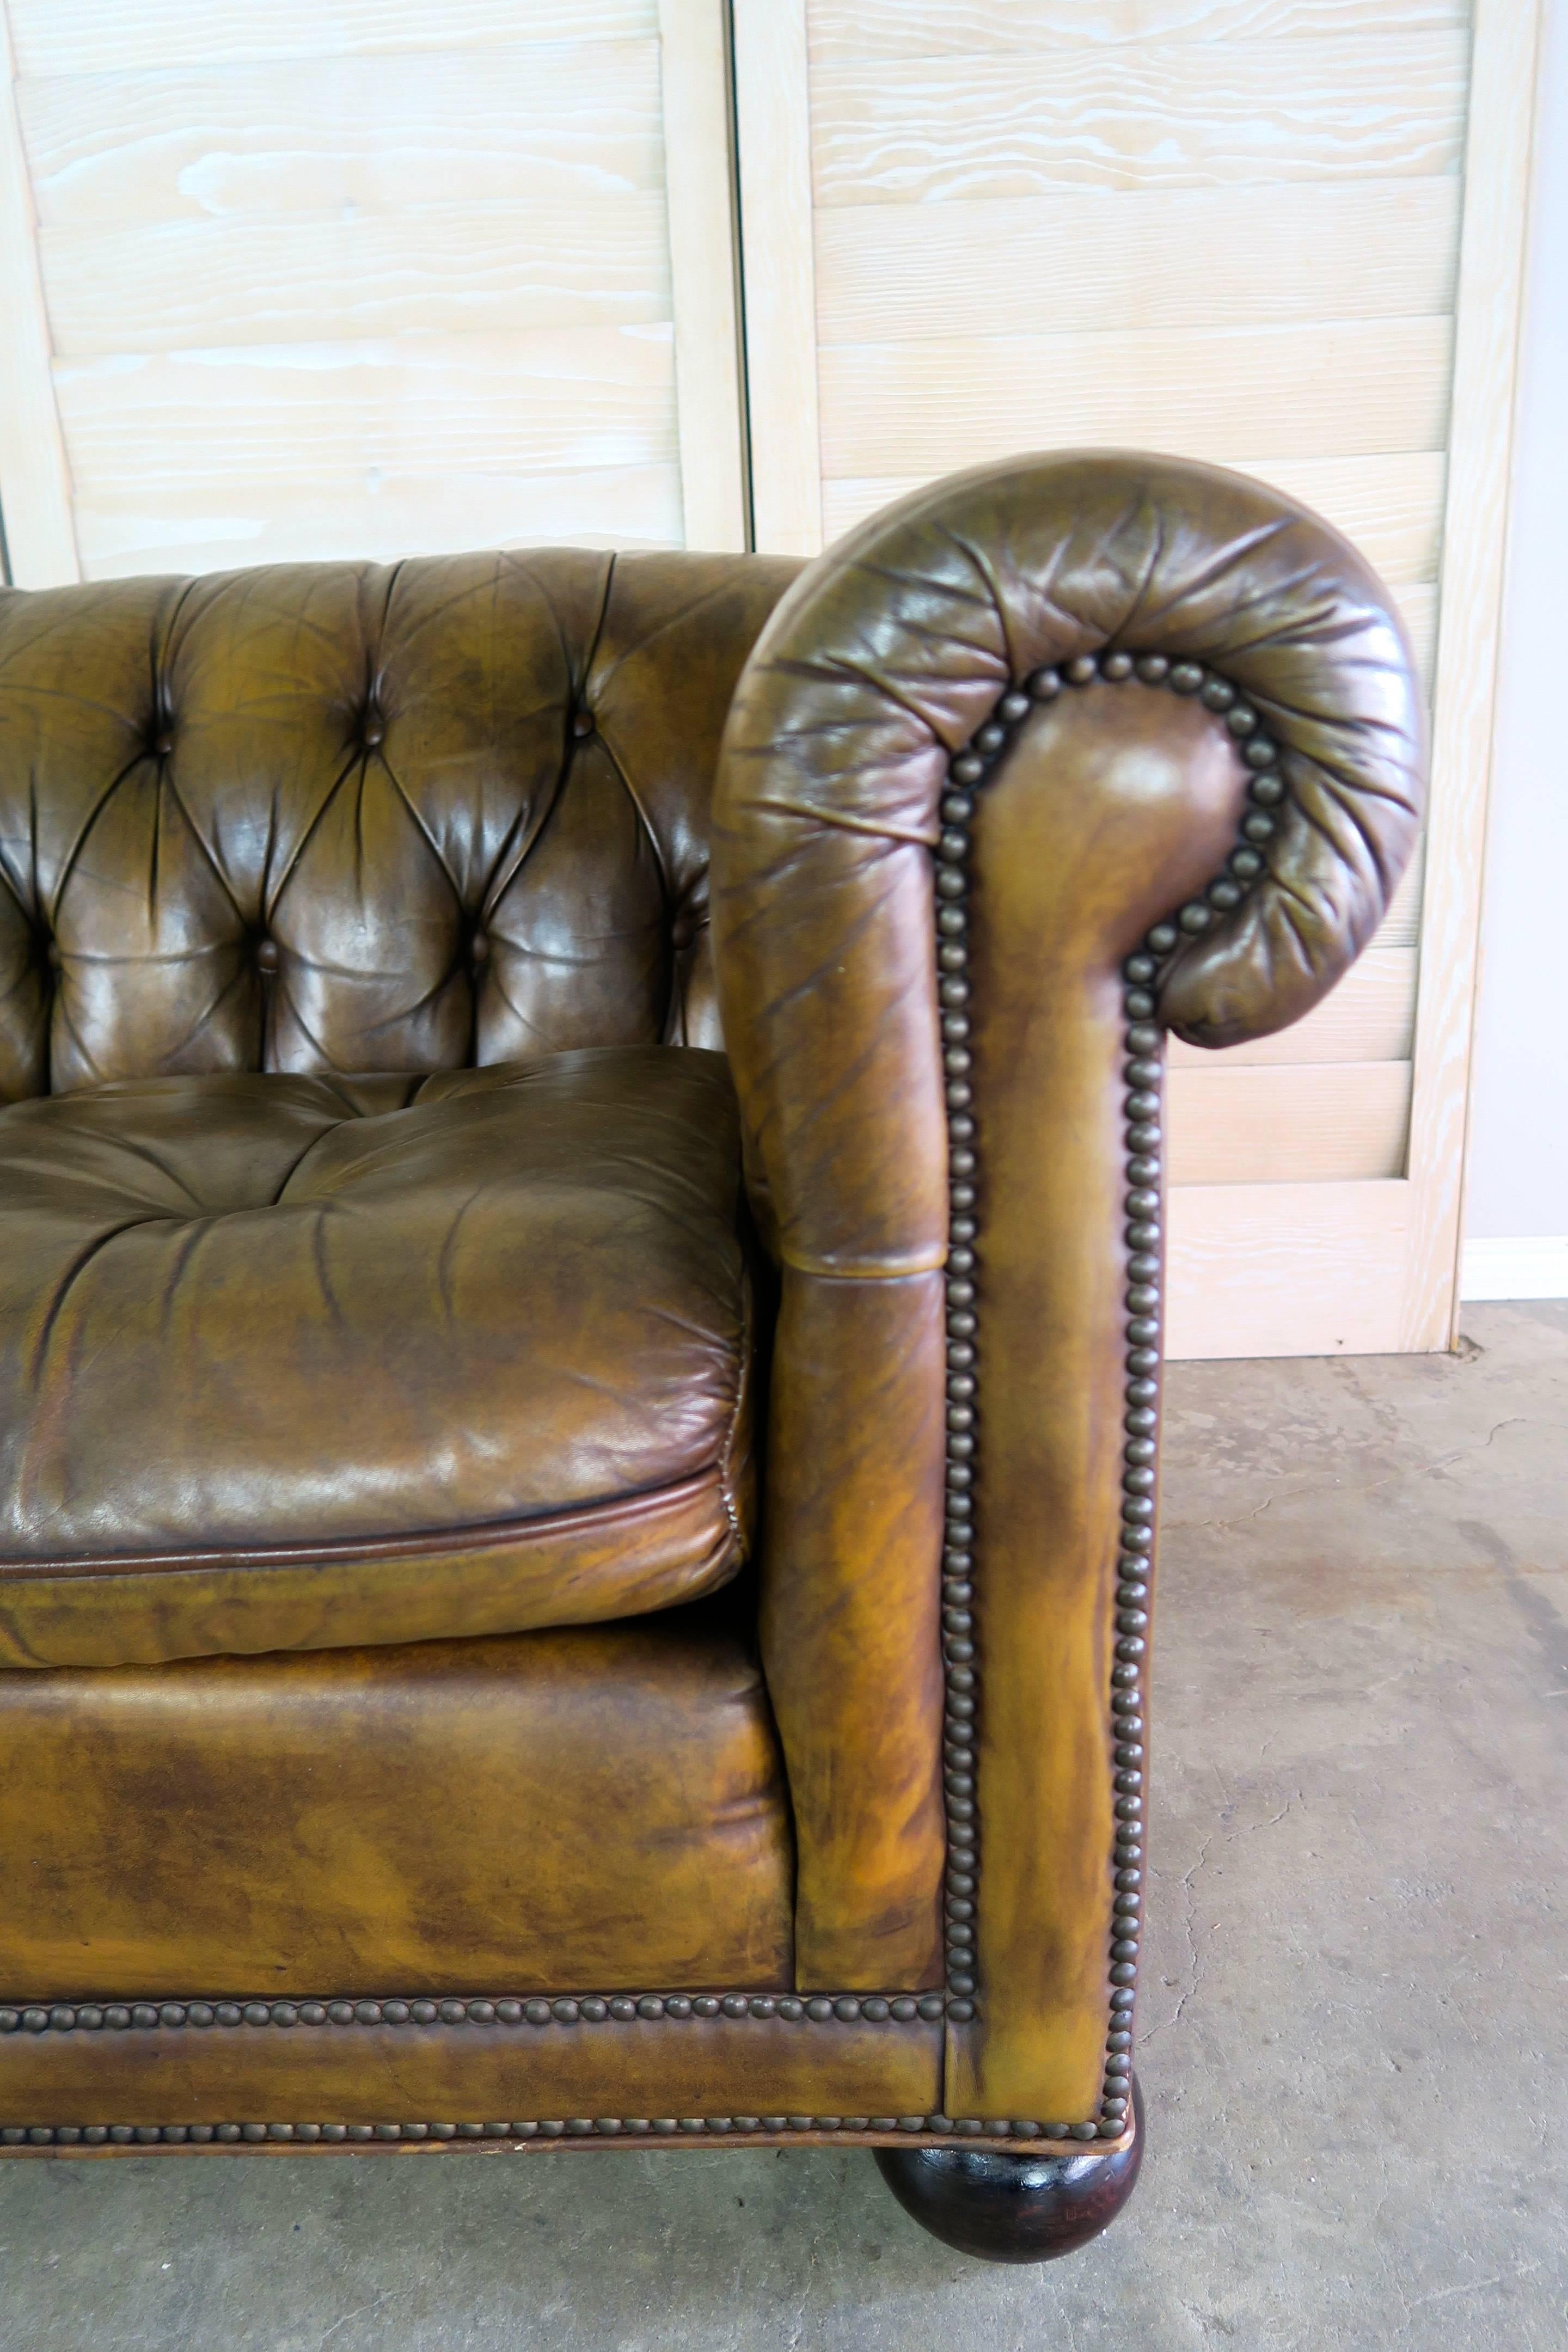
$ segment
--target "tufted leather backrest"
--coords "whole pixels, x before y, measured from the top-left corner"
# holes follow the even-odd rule
[[[434,1070],[593,1045],[720,1041],[708,932],[708,808],[720,735],[742,660],[797,565],[768,559],[558,551],[363,564],[280,566],[192,581],[142,580],[0,596],[0,1100],[132,1076],[226,1070]]]

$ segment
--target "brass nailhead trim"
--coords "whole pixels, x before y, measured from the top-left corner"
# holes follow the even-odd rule
[[[712,2018],[882,2023],[939,2021],[950,2007],[943,1994],[760,1995],[733,1993],[700,1995],[665,1994],[458,1999],[322,2000],[58,2004],[0,2008],[0,2033],[151,2029],[378,2025],[460,2026],[467,2023],[544,2026],[667,2019],[682,2021]]]
[[[1142,1883],[1143,1687],[1159,1423],[1163,1030],[1157,1020],[1159,974],[1178,946],[1237,908],[1258,877],[1286,792],[1276,745],[1234,686],[1204,665],[1117,651],[1041,670],[1008,692],[951,765],[935,856],[937,958],[949,1146],[946,1500],[942,1559],[943,1750],[948,1863],[944,1889],[947,1986],[944,1995],[628,1995],[518,1999],[87,2004],[0,2008],[0,2032],[214,2025],[552,2023],[714,2016],[872,2021],[973,2018],[975,2004],[974,1920],[978,1897],[974,1730],[978,1706],[973,1634],[973,1486],[979,1299],[975,1277],[978,1154],[970,1081],[967,876],[975,798],[1024,718],[1064,689],[1132,679],[1192,696],[1223,717],[1250,772],[1249,806],[1226,866],[1196,898],[1152,927],[1123,967],[1127,1283],[1124,1489],[1111,1708],[1118,1720],[1113,1792],[1115,1899],[1109,1972],[1110,2017],[1102,2095],[1095,2119],[1076,2124],[960,2117],[574,2118],[501,2124],[0,2126],[0,2145],[489,2137],[884,2131],[1000,2139],[1117,2139],[1126,2127]]]
[[[354,2145],[463,2140],[558,2140],[569,2137],[777,2137],[792,2132],[859,2138],[872,2133],[993,2140],[1068,2139],[1083,2134],[1030,2119],[955,2118],[936,2113],[898,2116],[851,2116],[799,2115],[664,2117],[585,2117],[490,2121],[481,2123],[408,2122],[374,2124],[228,2122],[216,2124],[0,2126],[0,2147],[199,2146],[272,2143]]]
[[[1159,1429],[1160,1322],[1163,1283],[1160,1218],[1164,1032],[1157,1018],[1160,971],[1177,948],[1236,908],[1266,868],[1261,847],[1273,836],[1287,787],[1278,772],[1279,749],[1237,688],[1203,664],[1118,650],[1041,669],[1006,693],[950,765],[935,851],[936,946],[950,1168],[950,1244],[947,1261],[947,1486],[942,1560],[943,1750],[948,1862],[944,1890],[950,2018],[972,2018],[978,1990],[974,1927],[979,1888],[975,1796],[977,1689],[973,1606],[976,1561],[973,1505],[982,1308],[974,1246],[980,1228],[979,1159],[971,1087],[968,873],[977,796],[1030,709],[1073,689],[1131,680],[1200,698],[1228,728],[1249,775],[1248,807],[1226,867],[1197,898],[1153,926],[1123,967],[1127,1286],[1122,1519],[1111,1701],[1117,1733],[1113,1757],[1114,1901],[1109,1967],[1110,2018],[1101,2096],[1093,2120],[1042,2126],[1045,2137],[1117,2139],[1126,2128],[1142,1885],[1143,1696]],[[1001,2132],[966,2118],[956,2129]]]
[[[0,2007],[0,2034],[223,2027],[254,2029],[390,2024],[453,2027],[469,2023],[544,2028],[647,2020],[773,2020],[817,2025],[858,2021],[897,2025],[940,2021],[951,2005],[943,1994],[762,1995],[730,1993],[515,1998],[90,2003]],[[1041,2123],[921,2115],[898,2117],[741,2116],[566,2118],[475,2124],[244,2124],[0,2127],[0,2147],[294,2142],[339,2144],[462,2138],[550,2139],[564,2137],[774,2136],[789,2131],[860,2136],[872,2131],[943,2136],[950,2133],[1023,2139],[1048,2136]]]

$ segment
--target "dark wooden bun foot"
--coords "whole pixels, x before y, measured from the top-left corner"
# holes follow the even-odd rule
[[[882,2176],[906,2210],[937,2238],[968,2255],[994,2262],[1039,2263],[1075,2252],[1105,2229],[1124,2206],[1137,2179],[1143,2151],[1144,2129],[1142,2096],[1133,2082],[1134,2136],[1130,2146],[1119,2153],[1026,2156],[987,2153],[955,2145],[875,2150]]]

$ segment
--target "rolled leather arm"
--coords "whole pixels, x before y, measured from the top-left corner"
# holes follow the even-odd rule
[[[945,481],[877,517],[805,572],[776,609],[741,679],[722,751],[715,812],[714,924],[722,1019],[784,1284],[775,1362],[764,1561],[763,1655],[789,1768],[799,1850],[797,1964],[803,1986],[947,1984],[951,2112],[1069,2119],[1100,2099],[1106,2032],[1125,2021],[1129,1853],[1141,1804],[1141,1727],[1158,1420],[1161,1032],[1218,1046],[1278,1030],[1313,1007],[1373,936],[1412,847],[1423,794],[1423,709],[1400,620],[1366,563],[1321,520],[1251,479],[1131,453],[1068,453],[1006,463]]]

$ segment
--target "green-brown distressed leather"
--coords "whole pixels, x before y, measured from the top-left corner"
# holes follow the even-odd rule
[[[622,1615],[678,1601],[732,1574],[752,1536],[752,1305],[737,1227],[739,1145],[714,1007],[708,914],[708,805],[720,732],[741,662],[794,567],[759,561],[561,552],[319,567],[0,596],[0,1665],[108,1664],[201,1654],[461,1636]]]
[[[9,1665],[105,1665],[190,1656],[441,1638],[625,1616],[688,1598],[732,1574],[751,1533],[752,1293],[735,1220],[741,1177],[732,1093],[721,1055],[697,1049],[605,1047],[416,1080],[266,1075],[127,1080],[0,1109],[0,1196],[8,1244],[0,1260],[0,1662]]]
[[[10,1349],[0,1621],[41,1671],[0,1673],[25,1903],[0,2000],[3,2128],[183,2127],[258,2111],[313,2130],[555,2116],[562,2134],[678,2118],[759,2130],[942,2130],[1020,2144],[1051,2118],[1095,2129],[1110,1991],[1113,1593],[1122,1498],[1126,1290],[1122,959],[1223,865],[1244,805],[1245,772],[1219,714],[1131,681],[1016,709],[965,850],[964,1109],[974,1124],[973,1388],[950,1397],[950,1160],[932,878],[951,762],[1040,666],[1129,652],[1207,665],[1257,706],[1289,788],[1258,884],[1163,964],[1156,1017],[1198,1042],[1227,1045],[1299,1018],[1371,938],[1415,836],[1423,757],[1417,690],[1390,601],[1342,541],[1273,490],[1171,459],[1075,455],[993,467],[916,495],[805,569],[746,558],[506,556],[0,595],[0,1227],[16,1218],[0,1354]],[[398,1977],[464,1995],[450,2020],[192,2030],[185,2003],[221,1986],[354,1996]],[[731,1574],[752,1538],[745,1431],[751,1389],[768,1403],[756,1516],[762,1677],[721,1601],[641,1618]],[[154,1989],[180,1998],[99,2041],[68,2004],[73,1988]],[[566,1996],[533,2043],[487,2005],[525,1984]],[[972,1561],[942,1594],[942,1550],[957,1473],[974,1509]],[[741,1165],[775,1269],[750,1285],[736,1195]],[[613,2011],[667,1970],[691,2012]]]
[[[760,1990],[791,1981],[791,1859],[787,1798],[761,1677],[748,1642],[709,1606],[615,1626],[570,1628],[496,1639],[0,1677],[0,1984],[13,2000],[162,2000],[180,1989],[213,1999],[643,1990],[697,1982]]]
[[[1281,1027],[1315,1003],[1372,937],[1411,848],[1423,794],[1422,705],[1397,614],[1359,556],[1318,520],[1258,483],[1171,459],[1073,453],[1001,464],[933,486],[868,522],[805,572],[773,614],[743,675],[727,731],[715,811],[715,939],[725,1033],[782,1274],[762,1622],[764,1664],[791,1778],[798,1848],[796,1960],[804,1983],[833,1983],[863,1952],[866,1919],[918,1966],[932,1943],[940,1758],[923,1733],[933,1706],[944,1444],[942,1282],[949,1242],[948,1144],[932,879],[952,761],[1037,670],[1120,651],[1210,665],[1247,697],[1280,746],[1289,794],[1256,888],[1168,961],[1158,1013],[1184,1037],[1220,1045]],[[974,811],[969,872],[963,1088],[973,1133],[975,1345],[973,1576],[962,1576],[956,1815],[976,1832],[977,1884],[962,1890],[960,1970],[976,1990],[950,2029],[944,2098],[952,2114],[1084,2116],[1098,2100],[1110,1996],[1112,1801],[1110,1624],[1121,1498],[1126,1271],[1120,964],[1146,929],[1218,873],[1245,809],[1246,772],[1221,716],[1133,681],[1095,684],[1021,719]],[[836,1751],[847,1731],[861,1768],[850,1791]],[[899,1626],[907,1664],[889,1667],[888,1628]]]

